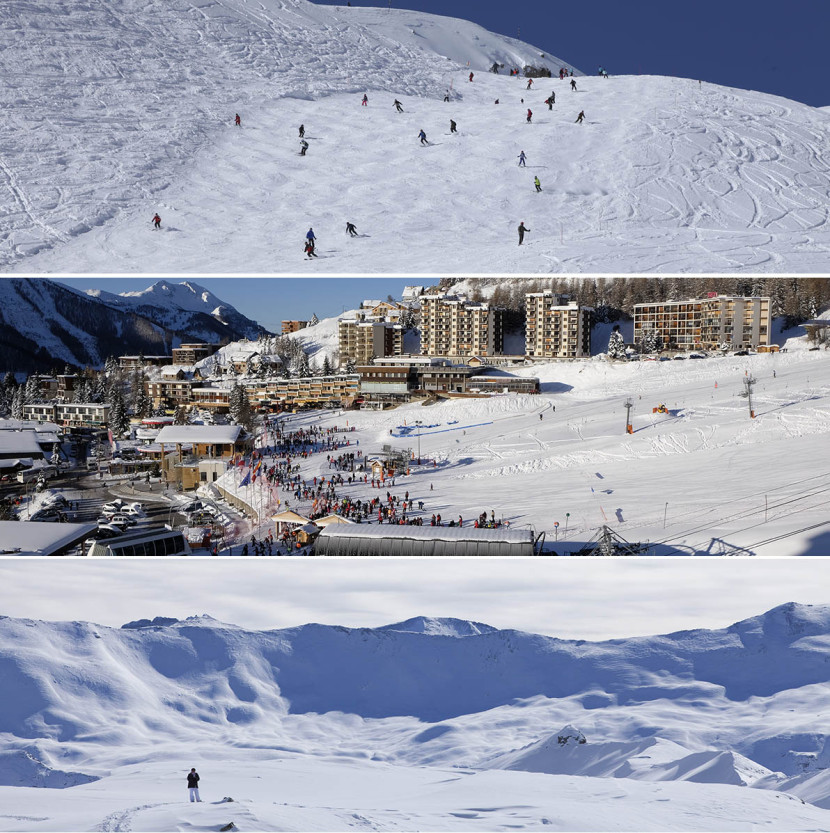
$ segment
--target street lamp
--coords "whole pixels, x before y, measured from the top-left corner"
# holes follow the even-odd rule
[[[416,420],[415,423],[418,428],[418,432],[417,436],[418,442],[418,465],[421,465],[421,446],[420,442],[421,440],[421,432],[422,420]]]

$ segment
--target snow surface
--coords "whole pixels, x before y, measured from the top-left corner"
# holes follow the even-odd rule
[[[830,137],[830,115],[823,110],[769,95],[667,77],[578,77],[577,93],[557,77],[537,80],[529,92],[524,80],[486,72],[494,59],[510,65],[544,64],[556,71],[565,61],[466,21],[401,10],[312,5],[304,0],[223,0],[195,6],[185,0],[116,0],[103,7],[77,0],[61,0],[49,5],[0,7],[0,71],[3,75],[0,174],[0,269],[31,273],[78,273],[511,274],[557,272],[825,272],[830,241],[830,169],[824,151]],[[302,245],[309,225],[317,232],[319,259],[305,260]],[[299,157],[297,127],[305,124],[309,155]],[[523,219],[530,230],[525,246],[517,247],[516,227]],[[152,231],[150,220],[156,210],[162,215],[162,232]],[[346,237],[345,222],[355,222],[360,237]],[[558,98],[552,111],[542,103],[553,89]],[[529,156],[526,170],[516,166],[521,149]],[[449,134],[449,119],[457,121],[459,134]],[[393,111],[395,97],[403,102],[404,113]],[[422,128],[431,144],[417,141]],[[582,109],[587,123],[573,123]]]
[[[830,785],[825,766],[830,728],[825,660],[830,631],[830,607],[789,603],[722,630],[700,630],[602,642],[568,641],[453,619],[416,619],[377,629],[311,625],[275,631],[249,631],[202,615],[179,621],[161,616],[115,629],[87,623],[0,618],[0,738],[0,819],[7,830],[140,830],[213,829],[233,821],[239,829],[279,830],[384,829],[725,830],[826,830]],[[203,806],[187,804],[184,776],[192,765],[200,771]]]

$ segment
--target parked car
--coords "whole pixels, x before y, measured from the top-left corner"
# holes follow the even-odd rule
[[[105,527],[116,528],[120,529],[122,533],[130,526],[125,516],[121,515],[114,515],[112,516],[102,516],[98,521],[98,528]]]
[[[101,511],[104,513],[110,513],[114,514],[120,512],[124,506],[124,502],[120,499],[116,499],[104,504]]]
[[[99,540],[117,537],[123,534],[124,530],[116,526],[107,524],[99,524],[98,529],[89,537]]]
[[[121,513],[133,518],[144,518],[146,515],[141,504],[136,503],[134,504],[130,504],[124,505],[121,509]]]

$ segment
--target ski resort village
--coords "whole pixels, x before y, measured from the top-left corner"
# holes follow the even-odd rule
[[[712,279],[449,280],[407,287],[400,298],[354,298],[354,308],[328,319],[283,320],[280,334],[267,332],[196,284],[160,282],[141,294],[107,297],[71,290],[52,280],[16,281],[5,306],[18,340],[48,344],[52,355],[28,355],[30,373],[4,366],[0,452],[3,549],[9,553],[132,555],[371,555],[696,554],[791,555],[820,553],[826,545],[826,474],[815,470],[830,429],[827,406],[830,281]],[[122,324],[130,314],[134,351],[102,357],[111,315]],[[189,334],[206,327],[213,332],[246,330],[247,336],[195,342]],[[212,317],[196,309],[201,298],[223,312]],[[266,282],[261,299],[278,298],[278,282]],[[36,302],[40,312],[29,320],[24,311]],[[95,321],[88,334],[78,324]]]

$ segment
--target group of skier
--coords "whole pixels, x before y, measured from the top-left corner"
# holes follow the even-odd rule
[[[316,252],[316,236],[310,227],[305,238],[304,251],[308,259],[319,257]],[[309,146],[305,138],[305,127],[303,123],[299,126],[300,156],[306,156]],[[577,92],[577,85],[572,72],[562,66],[559,72],[560,81],[569,78],[572,91]],[[550,95],[543,101],[551,111],[556,101],[555,91],[551,91]],[[346,222],[346,233],[353,237],[359,236],[354,223]],[[430,143],[424,130],[420,129],[417,135],[422,146],[429,146]],[[157,230],[161,229],[161,217],[157,212],[152,219],[153,228]],[[522,222],[519,226],[519,245],[523,245],[524,233],[529,231]],[[392,102],[397,113],[404,113],[402,102],[396,98]],[[519,155],[519,167],[526,167],[526,153],[522,150]],[[536,192],[542,192],[541,183],[538,176],[534,176],[533,180]],[[456,120],[450,119],[450,134],[458,134]],[[584,110],[580,110],[575,123],[582,124],[586,118]],[[532,109],[526,108],[526,122],[531,125],[533,116]],[[234,117],[234,125],[241,128],[241,116],[237,112]],[[599,67],[598,73],[601,77],[608,78],[608,73],[603,67]],[[368,106],[368,95],[364,93],[361,100],[361,106]],[[532,90],[534,78],[528,78],[526,89]],[[450,100],[449,89],[444,96],[445,103]],[[468,77],[469,81],[473,82],[474,74],[471,70]],[[511,75],[519,75],[518,71],[511,71]],[[499,98],[494,103],[499,104]]]

